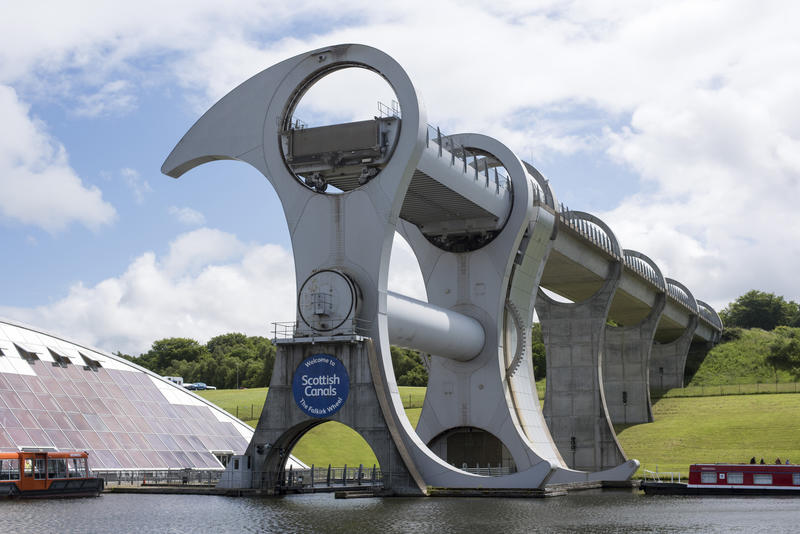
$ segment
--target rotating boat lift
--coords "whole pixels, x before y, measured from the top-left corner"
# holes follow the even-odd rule
[[[530,330],[539,283],[555,239],[558,216],[556,200],[545,178],[500,142],[479,133],[445,136],[428,126],[425,109],[409,77],[396,61],[379,50],[361,45],[339,45],[302,54],[270,67],[238,86],[206,112],[185,135],[166,160],[161,171],[176,178],[208,160],[233,159],[249,162],[271,182],[282,203],[292,241],[297,283],[297,317],[291,336],[278,341],[278,353],[266,403],[241,469],[224,480],[228,487],[276,489],[289,451],[305,432],[324,421],[337,420],[357,430],[371,446],[381,464],[386,489],[399,494],[422,494],[428,486],[456,488],[539,488],[549,483],[629,479],[639,466],[618,448],[609,456],[620,464],[592,472],[570,469],[552,438],[537,398],[530,351]],[[401,113],[365,121],[313,128],[297,128],[292,115],[303,94],[322,77],[344,68],[366,68],[383,77],[395,92]],[[351,388],[328,415],[309,414],[291,388],[301,368],[320,361],[319,355],[342,363]],[[449,435],[460,429],[478,429],[498,440],[514,468],[507,475],[481,476],[446,462]],[[389,342],[423,352],[430,367],[428,389],[419,424],[413,429],[404,412],[392,366]],[[389,259],[395,232],[405,236],[419,261],[428,296],[428,303],[387,291]]]

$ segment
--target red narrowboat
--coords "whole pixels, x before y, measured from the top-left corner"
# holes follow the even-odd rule
[[[800,495],[800,464],[694,464],[690,466],[688,483],[644,482],[642,487],[646,493],[660,494],[737,495]]]
[[[0,453],[0,498],[22,497],[26,498],[45,497],[75,497],[98,496],[104,487],[104,479],[91,476],[88,466],[88,453],[81,452],[20,451],[22,452]]]

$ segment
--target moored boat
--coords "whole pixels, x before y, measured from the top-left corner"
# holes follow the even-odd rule
[[[31,498],[81,497],[98,496],[104,487],[104,480],[91,475],[88,466],[88,453],[83,452],[21,451],[0,453],[0,498],[11,498],[16,497]]]
[[[642,488],[647,494],[714,495],[800,495],[800,465],[786,464],[694,464],[690,466],[688,483],[643,481]]]

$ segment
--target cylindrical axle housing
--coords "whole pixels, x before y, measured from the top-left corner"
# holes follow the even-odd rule
[[[387,301],[387,308],[389,339],[392,344],[459,361],[468,361],[477,356],[483,348],[485,341],[485,333],[481,324],[475,319],[466,315],[392,292],[388,292]]]

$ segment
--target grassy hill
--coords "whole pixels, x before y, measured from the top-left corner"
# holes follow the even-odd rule
[[[692,386],[735,384],[770,383],[776,382],[776,370],[766,363],[766,357],[769,353],[769,345],[779,337],[775,332],[758,329],[734,329],[734,339],[721,343],[713,348],[703,360],[687,385]],[[796,379],[786,371],[777,371],[777,382],[792,382]]]
[[[778,457],[800,464],[800,394],[763,394],[759,395],[736,395],[720,397],[663,398],[653,405],[655,423],[616,427],[619,440],[628,457],[639,459],[643,469],[681,472],[686,477],[690,463],[707,462],[747,462],[753,456],[771,463]]]

